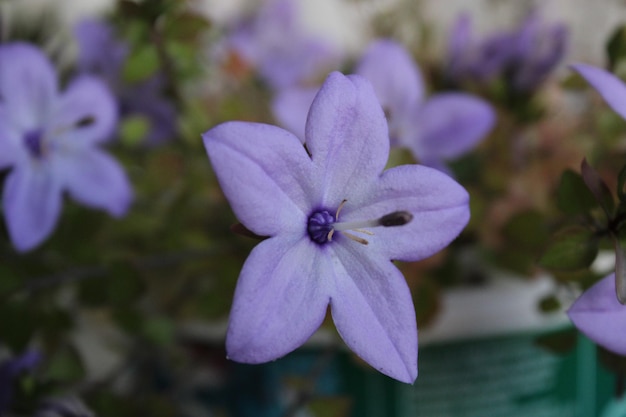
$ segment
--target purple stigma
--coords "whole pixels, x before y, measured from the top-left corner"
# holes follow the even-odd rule
[[[329,242],[329,234],[333,228],[333,225],[336,219],[326,210],[320,210],[314,212],[309,218],[307,228],[308,234],[312,241],[319,244],[324,244]]]
[[[27,132],[24,136],[24,142],[31,156],[38,159],[42,158],[43,152],[42,146],[43,132],[40,130],[34,130]]]

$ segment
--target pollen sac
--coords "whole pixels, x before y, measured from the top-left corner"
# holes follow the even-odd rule
[[[329,233],[333,230],[332,226],[335,220],[333,216],[327,210],[321,210],[313,213],[309,218],[307,227],[307,231],[311,240],[319,244],[324,244],[330,241],[329,238]]]

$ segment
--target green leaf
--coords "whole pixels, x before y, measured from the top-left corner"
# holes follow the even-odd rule
[[[611,220],[614,212],[615,205],[611,191],[595,169],[589,165],[586,159],[583,159],[581,166],[581,173],[584,181],[588,188],[594,196],[596,200],[605,212],[607,219]]]
[[[606,50],[609,62],[609,70],[613,70],[617,65],[619,61],[626,59],[626,25],[623,25],[616,28],[611,35],[606,45]]]
[[[119,130],[120,141],[126,146],[130,148],[135,148],[143,142],[150,129],[150,123],[147,117],[139,115],[135,115],[124,118],[120,125]]]
[[[545,268],[560,271],[574,271],[580,269],[589,267],[596,257],[598,252],[598,240],[592,231],[583,228],[573,227],[565,230],[554,236],[548,246],[539,260],[539,264]]]
[[[82,379],[85,375],[85,373],[81,358],[77,350],[72,346],[67,346],[57,350],[50,359],[45,373],[47,378],[58,381],[65,382],[73,382]]]
[[[143,45],[131,54],[127,60],[124,66],[122,75],[124,80],[129,83],[134,83],[146,80],[146,79],[155,74],[159,67],[160,63],[158,53],[156,49],[153,45]]]
[[[562,173],[560,181],[556,193],[557,203],[557,207],[563,212],[570,215],[583,214],[598,206],[598,204],[593,194],[586,185],[582,176],[574,171],[568,169]]]

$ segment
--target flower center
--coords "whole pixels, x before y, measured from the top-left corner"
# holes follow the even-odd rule
[[[37,129],[27,132],[24,136],[24,143],[31,156],[34,158],[39,159],[43,156],[43,148],[42,144],[43,140],[43,134],[42,130]]]
[[[339,214],[347,200],[343,200],[339,206],[334,216],[327,210],[318,210],[312,213],[309,217],[307,225],[307,231],[311,240],[318,244],[325,244],[331,242],[336,231],[340,232],[347,237],[366,246],[369,242],[365,239],[348,232],[352,231],[373,236],[374,233],[363,228],[380,227],[392,227],[405,225],[411,221],[413,217],[412,214],[406,211],[396,211],[376,219],[370,220],[347,222],[338,222]]]

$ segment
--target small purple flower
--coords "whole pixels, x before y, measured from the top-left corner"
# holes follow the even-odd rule
[[[66,190],[72,198],[85,205],[104,210],[117,217],[124,215],[132,198],[132,190],[122,167],[110,156],[96,146],[111,134],[116,125],[117,113],[115,102],[108,89],[100,80],[87,76],[78,77],[71,82],[63,93],[59,93],[55,71],[49,60],[34,46],[20,42],[0,45],[0,169],[11,168],[4,185],[2,200],[4,214],[10,237],[17,250],[24,251],[34,248],[51,234],[61,212],[62,194]]]
[[[35,351],[28,351],[21,355],[0,363],[0,415],[3,415],[9,408],[13,399],[13,386],[16,378],[18,378],[22,373],[30,371],[37,367],[41,360],[41,356],[39,352]]]
[[[576,327],[584,334],[599,345],[611,351],[621,355],[626,355],[626,307],[619,302],[616,295],[615,275],[611,274],[598,282],[582,294],[573,304],[568,311],[568,315]]]
[[[165,84],[161,75],[157,74],[143,81],[131,84],[126,83],[122,77],[123,71],[129,52],[128,45],[116,38],[113,28],[104,22],[93,20],[84,20],[77,24],[74,29],[79,46],[77,66],[80,73],[95,75],[102,78],[118,98],[121,116],[142,116],[149,124],[149,129],[145,139],[146,144],[155,145],[162,143],[176,135],[177,113],[172,103],[163,96]]]
[[[451,82],[459,83],[470,81],[481,83],[489,83],[499,76],[507,81],[513,90],[519,92],[530,92],[536,89],[558,65],[566,51],[568,36],[566,27],[560,24],[546,25],[540,18],[537,12],[531,12],[521,26],[511,31],[498,32],[482,40],[473,39],[470,17],[465,14],[461,15],[450,34],[446,71],[446,76]]]
[[[404,382],[413,382],[417,375],[417,329],[410,291],[402,275],[389,260],[415,261],[430,256],[445,247],[459,234],[469,219],[468,194],[457,182],[439,171],[419,165],[406,165],[384,170],[389,151],[388,130],[384,114],[369,82],[359,75],[347,76],[334,72],[325,81],[311,105],[305,128],[306,149],[295,135],[277,127],[247,122],[227,122],[208,131],[203,136],[208,155],[222,189],[238,219],[254,234],[270,237],[256,246],[244,264],[235,293],[226,342],[228,358],[245,363],[259,363],[274,360],[292,351],[304,343],[322,323],[329,305],[336,328],[346,344],[364,360],[383,373]]]
[[[434,95],[426,100],[421,73],[404,47],[393,40],[377,40],[370,45],[356,67],[356,73],[365,77],[370,81],[387,117],[391,146],[409,148],[420,163],[446,171],[444,161],[455,159],[474,148],[489,132],[495,121],[495,115],[490,105],[480,98],[464,93],[442,93]],[[273,103],[273,111],[280,124],[296,134],[303,140],[306,114],[317,90],[313,88],[292,88],[283,91],[277,95]]]
[[[336,66],[339,54],[335,47],[328,42],[304,30],[298,19],[297,1],[292,0],[272,0],[265,3],[257,13],[251,18],[240,21],[234,28],[226,41],[228,48],[232,48],[239,56],[256,69],[263,79],[274,89],[280,89],[305,83],[318,76],[322,71]]]

